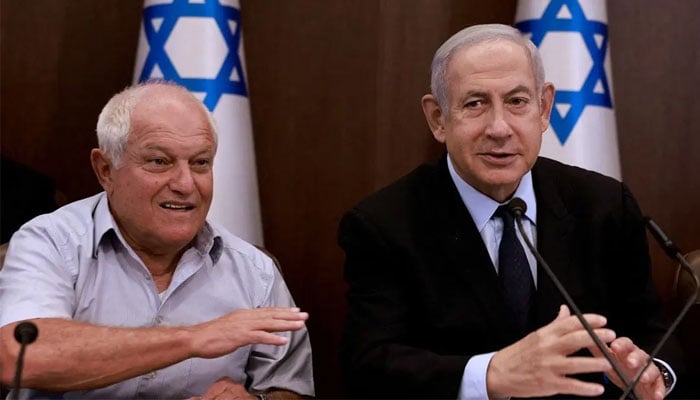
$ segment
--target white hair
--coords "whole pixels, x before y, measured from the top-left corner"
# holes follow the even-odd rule
[[[115,168],[119,168],[131,130],[131,115],[135,105],[148,89],[158,86],[164,86],[171,87],[196,100],[207,117],[211,128],[215,145],[218,141],[215,121],[205,105],[185,88],[173,82],[161,80],[150,80],[126,88],[112,97],[103,108],[98,118],[96,130],[99,148],[109,156]]]

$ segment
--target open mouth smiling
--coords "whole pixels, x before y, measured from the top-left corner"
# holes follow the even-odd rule
[[[189,211],[194,209],[195,208],[193,205],[189,204],[185,204],[175,203],[166,202],[160,204],[160,207],[168,210],[179,211]]]

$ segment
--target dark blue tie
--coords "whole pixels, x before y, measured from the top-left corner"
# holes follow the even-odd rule
[[[513,321],[522,334],[527,332],[530,311],[535,290],[534,282],[524,249],[516,234],[514,219],[506,204],[499,206],[494,215],[503,220],[503,232],[499,248],[499,276],[505,292],[505,302],[512,316]]]

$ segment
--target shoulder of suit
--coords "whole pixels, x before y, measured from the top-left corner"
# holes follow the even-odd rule
[[[571,206],[577,204],[583,208],[594,206],[599,207],[612,206],[619,203],[625,194],[630,194],[624,184],[614,178],[592,171],[562,163],[548,158],[540,157],[533,168],[533,182],[536,192],[554,188],[562,199]]]
[[[425,198],[425,194],[433,191],[441,177],[441,168],[439,165],[441,159],[422,164],[407,174],[399,178],[395,181],[379,189],[362,200],[354,208],[371,211],[391,209],[395,210],[400,209]]]
[[[621,182],[616,179],[597,172],[579,167],[566,164],[544,157],[539,157],[533,169],[533,174],[545,177],[560,179],[568,179],[580,184],[612,186],[618,187]]]

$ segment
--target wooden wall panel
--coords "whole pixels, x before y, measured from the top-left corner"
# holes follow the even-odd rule
[[[468,23],[495,21],[510,23],[515,9],[515,1],[472,7],[467,11],[462,1],[405,0],[290,1],[257,0],[243,2],[243,24],[261,193],[263,220],[266,245],[282,262],[286,278],[299,305],[312,314],[309,326],[313,345],[317,391],[323,397],[342,396],[339,370],[338,351],[345,307],[345,288],[342,278],[343,253],[336,244],[336,231],[341,215],[364,196],[408,172],[420,163],[441,153],[442,149],[433,139],[421,112],[420,97],[429,91],[430,60],[439,44],[464,25],[454,23],[456,15],[469,14]]]
[[[659,1],[643,0],[633,2],[608,1],[610,42],[611,48],[614,92],[623,178],[635,194],[644,212],[655,219],[673,240],[685,251],[700,248],[700,106],[696,93],[700,85],[700,24],[696,23],[700,11],[700,2],[689,0]],[[653,242],[652,251],[658,290],[667,298],[672,283],[673,265]]]
[[[2,36],[1,59],[1,90],[2,108],[0,128],[2,154],[14,160],[28,165],[54,179],[58,188],[71,200],[95,193],[100,189],[89,163],[89,150],[96,146],[95,127],[99,112],[110,96],[131,83],[142,3],[137,1],[107,0],[2,0],[0,31]]]

